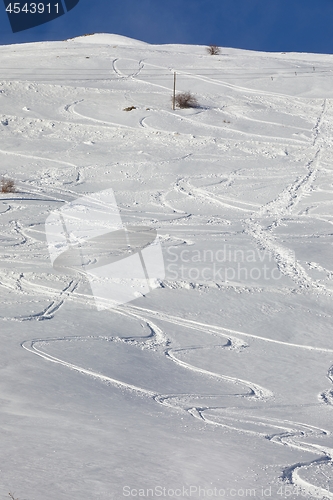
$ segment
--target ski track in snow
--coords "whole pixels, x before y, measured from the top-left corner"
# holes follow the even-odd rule
[[[289,250],[276,243],[275,238],[270,233],[271,227],[276,227],[280,224],[281,218],[287,214],[291,214],[293,210],[304,196],[311,191],[319,170],[320,158],[322,148],[320,145],[314,154],[313,159],[308,162],[306,166],[307,171],[303,177],[297,179],[281,193],[274,201],[270,202],[261,208],[258,213],[245,221],[246,232],[254,238],[262,249],[269,250],[274,256],[279,268],[284,274],[289,275],[300,287],[315,289],[317,292],[332,296],[332,291],[323,285],[312,280],[301,265],[295,261],[294,257]],[[319,141],[320,135],[320,128],[327,106],[326,99],[323,104],[321,113],[314,128],[314,137],[313,146],[316,146]],[[271,221],[269,227],[265,228],[257,221],[265,216],[270,217],[275,217],[274,222]]]
[[[160,394],[67,362],[44,352],[39,345],[44,342],[53,342],[82,337],[75,337],[38,339],[22,342],[22,348],[50,362],[65,366],[70,369],[123,389],[130,390],[153,399],[163,406],[185,411],[193,417],[207,424],[247,433],[268,439],[273,443],[318,454],[320,458],[308,463],[298,463],[283,470],[283,479],[298,486],[311,497],[333,499],[333,494],[305,481],[301,476],[302,467],[318,467],[322,464],[333,463],[333,449],[306,442],[313,437],[326,436],[330,434],[327,430],[297,422],[251,416],[245,419],[223,406],[194,406],[188,404],[188,399],[200,399],[200,394]],[[333,353],[333,349],[284,342],[240,331],[190,320],[129,305],[118,309],[116,313],[145,323],[151,332],[148,337],[123,337],[117,338],[126,343],[140,342],[146,347],[163,350],[164,355],[174,363],[185,369],[214,379],[233,383],[248,391],[240,394],[228,395],[227,399],[234,397],[250,398],[262,402],[271,400],[275,396],[268,388],[260,386],[250,381],[228,376],[203,369],[179,359],[178,354],[196,349],[212,349],[216,347],[238,351],[248,346],[242,338],[252,338],[259,341],[280,344],[288,348],[313,350],[318,352]],[[323,145],[321,129],[329,103],[324,99],[321,113],[313,129],[313,157],[305,166],[305,173],[282,191],[275,199],[262,206],[214,194],[205,189],[192,186],[190,177],[178,179],[169,192],[176,192],[227,208],[235,209],[247,216],[243,221],[244,229],[259,247],[272,253],[281,272],[291,278],[298,287],[314,290],[318,293],[332,296],[331,290],[311,279],[302,266],[294,260],[290,250],[278,244],[270,229],[279,225],[282,217],[293,212],[303,197],[310,192],[318,174]],[[25,290],[28,294],[41,292],[56,296],[40,313],[12,318],[15,321],[34,321],[51,320],[67,300],[81,300],[77,291],[79,280],[71,280],[62,291],[56,293],[52,288],[29,283],[22,273],[16,283],[1,278],[0,285],[12,290]],[[170,347],[166,334],[154,323],[153,319],[202,332],[208,335],[218,335],[225,339],[226,343],[215,346],[196,345],[174,349]],[[120,69],[122,61],[114,58],[112,65],[114,73],[121,79],[133,79],[138,76],[143,76],[143,70],[147,65],[164,70],[168,68],[138,61],[138,71],[127,74]],[[239,92],[258,95],[258,91],[206,77],[182,72],[192,78]],[[79,167],[73,163],[49,158],[8,151],[0,148],[0,154],[65,165],[77,171]],[[99,124],[132,129],[132,127],[81,115],[74,108],[83,100],[79,100],[65,106],[65,111]],[[333,389],[321,393],[321,399],[325,404],[333,405]],[[185,213],[173,207],[166,200],[167,193],[161,193],[160,200],[162,205],[180,213]],[[61,195],[76,195],[75,191],[53,187],[51,189]],[[284,99],[286,95],[261,90],[260,95]],[[27,240],[18,223],[12,229],[23,238],[19,244],[25,244]],[[284,143],[288,142],[310,146],[305,140],[283,139]],[[208,412],[218,409],[221,413],[220,419],[213,419]],[[276,428],[276,433],[269,434],[260,431],[260,427]],[[327,377],[333,384],[333,366],[328,369]],[[215,129],[223,127],[199,123],[203,127]],[[148,127],[145,116],[141,121],[141,127]],[[237,133],[252,136],[257,135],[232,129]],[[266,217],[271,219],[268,228],[263,225]],[[258,430],[246,429],[246,425],[257,426]],[[197,123],[192,118],[184,117],[188,123]],[[160,85],[142,81],[146,84],[169,89]],[[50,201],[65,201],[60,198],[50,197]],[[82,302],[88,302],[89,298],[81,297]],[[221,396],[214,394],[211,399]]]
[[[200,399],[200,394],[160,394],[122,381],[65,361],[51,355],[42,350],[38,345],[44,342],[54,342],[69,339],[79,339],[84,337],[77,336],[51,339],[38,339],[21,343],[23,348],[51,362],[65,366],[80,373],[113,385],[119,388],[129,390],[153,399],[163,406],[185,411],[193,417],[209,425],[230,429],[270,440],[272,443],[289,446],[295,449],[319,454],[321,458],[305,463],[298,463],[288,467],[283,472],[283,478],[300,488],[311,496],[315,490],[320,498],[332,498],[331,493],[306,482],[300,475],[300,469],[312,466],[316,467],[322,463],[331,463],[333,459],[333,449],[315,444],[310,444],[307,440],[312,437],[328,436],[330,432],[320,428],[298,422],[250,416],[245,419],[242,414],[238,415],[237,410],[230,414],[225,406],[189,405],[187,399]],[[320,348],[315,346],[299,345],[260,337],[243,332],[189,320],[154,311],[129,306],[120,308],[114,312],[145,323],[151,332],[148,337],[119,337],[123,342],[134,343],[142,342],[145,347],[155,348],[162,347],[165,356],[178,365],[201,375],[223,381],[230,382],[247,389],[247,393],[235,393],[234,397],[250,398],[262,402],[268,401],[274,397],[273,393],[268,389],[246,380],[223,375],[197,367],[178,358],[177,353],[200,349],[221,348],[239,351],[247,346],[241,337],[255,338],[265,342],[279,343],[287,347],[333,353],[333,349]],[[148,317],[202,332],[206,334],[217,334],[226,339],[226,343],[208,347],[204,345],[191,346],[174,349],[169,347],[166,334]],[[65,297],[70,296],[76,289],[78,283],[73,281],[61,293],[64,297],[57,302],[53,302],[42,313],[20,320],[38,320],[51,319],[57,311],[63,304]],[[332,404],[332,391],[325,391],[321,396],[325,403]],[[206,414],[217,409],[223,412],[218,421]],[[268,427],[277,431],[271,434],[261,431],[259,427]],[[220,395],[216,394],[203,397],[207,399],[215,399]],[[249,425],[258,426],[258,430],[250,430],[245,427]],[[333,367],[328,372],[328,378],[332,381]],[[229,394],[227,400],[233,397]]]
[[[226,428],[267,439],[276,444],[286,445],[292,448],[319,454],[321,458],[305,463],[298,463],[288,467],[283,471],[282,478],[298,487],[311,497],[315,491],[319,498],[333,498],[330,492],[306,482],[300,475],[301,468],[316,467],[322,463],[333,463],[333,449],[323,446],[309,443],[307,439],[330,435],[330,431],[299,422],[251,416],[244,419],[241,412],[239,416],[234,406],[231,415],[225,406],[189,405],[187,399],[200,399],[200,394],[160,394],[122,381],[62,360],[43,351],[38,345],[46,341],[53,342],[87,337],[76,336],[51,339],[39,339],[23,342],[22,347],[48,361],[65,366],[80,373],[113,385],[119,388],[129,390],[153,399],[161,405],[178,410],[184,410],[193,417],[207,424],[219,427]],[[257,337],[246,333],[175,317],[166,314],[135,307],[122,307],[114,312],[136,319],[141,322],[145,322],[151,332],[148,337],[123,337],[117,338],[123,342],[136,343],[141,342],[147,347],[157,348],[162,347],[165,356],[175,363],[184,368],[208,377],[233,383],[248,389],[248,393],[235,393],[234,397],[250,398],[262,402],[268,401],[274,397],[273,393],[265,388],[249,381],[212,372],[183,361],[177,357],[177,353],[200,349],[218,348],[231,349],[238,351],[248,346],[239,336]],[[207,334],[218,334],[226,339],[226,343],[208,347],[204,345],[200,346],[191,346],[174,349],[167,347],[168,342],[167,337],[161,329],[151,320],[147,316],[172,324],[201,331]],[[278,342],[288,347],[315,350],[323,352],[333,352],[333,350],[266,339],[262,341]],[[55,314],[57,309],[62,305],[63,301],[55,305],[51,304],[39,317],[30,318],[40,320]],[[215,420],[205,414],[217,409],[225,413]],[[331,391],[327,391],[321,395],[324,401],[331,404],[332,396]],[[271,434],[261,431],[259,427],[268,427],[277,431]],[[257,426],[259,430],[252,430],[246,429],[246,425]],[[333,383],[333,366],[329,372],[329,378]],[[67,289],[71,292],[76,289],[72,282]],[[209,396],[204,396],[205,399],[216,398],[220,395],[216,394]],[[227,401],[232,398],[231,394],[227,396]],[[112,336],[109,340],[115,340]]]

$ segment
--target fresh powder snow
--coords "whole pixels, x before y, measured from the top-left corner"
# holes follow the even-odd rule
[[[1,442],[0,497],[24,500],[102,500],[141,497],[148,498],[333,498],[332,460],[333,362],[332,316],[333,312],[333,56],[316,54],[264,53],[227,48],[212,57],[203,46],[152,45],[118,35],[94,34],[60,42],[44,42],[0,47],[0,173],[4,180],[13,180],[16,188],[0,194]],[[136,299],[98,308],[87,273],[69,268],[60,272],[51,265],[47,220],[80,205],[83,213],[62,234],[64,246],[76,236],[75,223],[99,224],[94,210],[82,201],[112,191],[120,229],[147,227],[158,235],[151,254],[161,248],[165,272],[147,260],[149,288],[133,288]],[[192,108],[172,110],[174,76],[177,93],[190,91],[199,103]],[[96,266],[104,258],[97,246],[87,265]],[[105,203],[103,220],[107,227],[107,207]],[[128,255],[124,246],[119,257]],[[103,271],[95,279],[103,281]]]

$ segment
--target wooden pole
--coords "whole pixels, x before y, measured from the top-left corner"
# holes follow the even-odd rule
[[[174,72],[174,78],[173,95],[173,105],[172,109],[175,110],[175,106],[176,92],[176,72]]]

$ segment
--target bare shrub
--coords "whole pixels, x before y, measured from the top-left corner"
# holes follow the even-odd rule
[[[124,108],[123,111],[128,111],[126,112],[131,111],[133,111],[131,110],[138,109],[134,106],[131,106]]]
[[[221,52],[220,47],[219,47],[216,45],[211,45],[207,47],[207,52],[211,55],[219,55]]]
[[[16,189],[15,190],[15,185],[14,181],[15,180],[2,178],[1,181],[1,193],[15,193]]]
[[[9,493],[9,497],[13,500],[20,500],[18,498],[14,498],[14,495],[11,493]]]
[[[184,92],[182,92],[177,94],[175,97],[175,102],[176,106],[182,109],[187,108],[194,108],[198,106],[198,102],[195,96],[188,91]]]

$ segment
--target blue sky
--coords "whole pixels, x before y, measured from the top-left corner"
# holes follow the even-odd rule
[[[13,34],[2,1],[0,5],[0,44],[7,44],[46,40],[59,40],[93,32],[104,32],[120,34],[152,43],[216,44],[222,46],[268,51],[287,51],[333,53],[333,0],[162,0],[80,0],[78,6],[64,16],[39,27]]]

